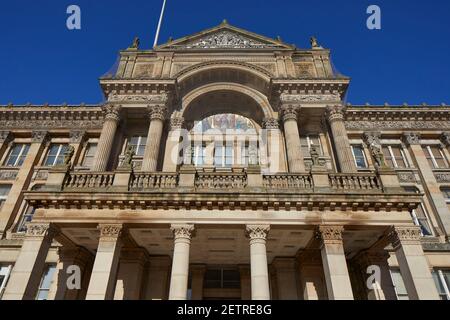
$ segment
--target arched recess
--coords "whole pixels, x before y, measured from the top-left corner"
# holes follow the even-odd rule
[[[217,114],[228,113],[237,114],[253,120],[261,127],[265,118],[274,118],[273,110],[266,96],[260,92],[256,90],[240,84],[232,83],[213,83],[198,88],[185,95],[182,100],[182,108],[181,113],[188,125],[189,130],[195,121],[200,121],[209,116]]]
[[[175,76],[177,79],[179,91],[182,96],[199,87],[212,83],[225,82],[241,84],[254,89],[268,96],[270,81],[272,75],[266,70],[257,66],[241,62],[231,61],[210,61],[195,65],[183,70]]]

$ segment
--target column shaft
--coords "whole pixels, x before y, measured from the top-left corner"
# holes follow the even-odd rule
[[[116,106],[108,106],[104,109],[105,111],[105,120],[99,140],[92,170],[95,171],[105,171],[107,167],[110,158],[112,147],[113,147],[114,139],[120,118],[119,116],[120,108]]]
[[[169,296],[169,300],[186,300],[187,298],[189,267],[189,255],[192,232],[194,231],[194,225],[172,225],[171,228],[174,234],[174,247],[172,267]]]
[[[246,228],[247,234],[250,240],[251,283],[252,300],[270,300],[270,294],[268,270],[266,247],[266,238],[270,228],[268,225],[248,225]]]
[[[290,106],[283,106],[283,116],[284,130],[286,143],[286,147],[288,158],[289,168],[289,172],[296,173],[305,171],[305,168],[303,160],[303,156],[301,152],[301,145],[298,127],[297,120],[297,112],[295,108]]]
[[[343,106],[330,106],[327,111],[328,115],[328,121],[330,125],[331,131],[338,160],[341,171],[345,173],[349,173],[356,172],[357,170],[353,155],[349,141],[346,128],[345,127],[343,110]]]
[[[111,300],[113,299],[120,252],[122,244],[119,238],[122,229],[122,225],[118,224],[112,225],[99,225],[100,233],[100,237],[97,251],[94,263],[87,293],[86,300]]]
[[[155,106],[150,109],[150,122],[146,145],[142,167],[142,171],[149,171],[151,172],[156,171],[157,167],[162,135],[164,123],[165,111],[165,107],[161,106]]]

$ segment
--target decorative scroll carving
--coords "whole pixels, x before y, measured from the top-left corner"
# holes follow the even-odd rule
[[[79,130],[72,130],[74,131],[70,131],[70,142],[73,143],[81,143],[83,140],[86,133],[85,131]]]
[[[166,107],[163,105],[155,105],[153,106],[149,106],[148,108],[150,119],[151,120],[160,120],[164,121],[166,117],[167,111],[167,107]]]
[[[437,182],[439,183],[450,182],[450,173],[435,173],[435,177]]]
[[[195,228],[193,224],[172,224],[171,226],[171,230],[174,234],[175,240],[184,239],[190,240],[193,235]]]
[[[405,129],[409,130],[416,129],[450,129],[450,121],[387,121],[375,120],[373,121],[346,121],[345,125],[347,129],[356,130],[368,130],[374,129],[378,130],[401,129]]]
[[[403,137],[405,144],[410,145],[419,145],[420,143],[420,134],[415,132],[406,132],[408,133],[404,133]]]
[[[170,118],[170,129],[171,131],[179,129],[181,129],[184,123],[184,119],[185,118],[181,117]]]
[[[16,169],[15,171],[11,170],[3,170],[1,171],[0,172],[0,180],[15,180],[18,174],[18,172]]]
[[[324,243],[330,243],[328,244],[339,243],[337,244],[342,243],[343,240],[342,235],[344,230],[344,226],[330,226],[324,225],[326,226],[319,226],[319,228],[317,232],[316,233],[316,237]]]
[[[122,224],[101,224],[97,227],[100,231],[100,237],[103,238],[113,238],[117,239],[120,235],[122,231]]]
[[[339,93],[334,93],[336,94],[301,94],[299,95],[283,94],[281,100],[286,103],[293,103],[312,102],[333,101],[340,101],[341,99]]]
[[[135,102],[156,103],[160,103],[165,104],[168,100],[168,94],[164,93],[160,94],[144,95],[119,95],[116,93],[111,93],[107,99],[111,102]]]
[[[263,125],[265,129],[279,129],[279,123],[277,119],[273,118],[265,118],[263,122]]]
[[[46,139],[48,136],[48,132],[46,131],[33,131],[32,134],[32,142],[35,143],[43,143]]]
[[[222,31],[205,37],[198,40],[192,43],[189,43],[183,46],[189,48],[201,48],[205,49],[224,48],[263,48],[270,47],[270,45],[264,43],[258,42],[252,39],[248,38],[236,33],[228,31]]]
[[[267,237],[270,230],[270,225],[247,225],[246,228],[246,235],[251,241],[254,240],[266,240]]]
[[[37,237],[43,237],[47,235],[50,235],[50,233],[53,233],[54,229],[51,229],[50,224],[36,223],[31,222],[27,224],[26,236]]]
[[[105,120],[109,120],[118,121],[120,120],[120,113],[121,107],[117,105],[106,105],[102,107],[102,109],[105,115]]]
[[[341,105],[334,105],[332,106],[327,106],[327,110],[326,114],[329,122],[337,121],[338,120],[343,121],[344,119],[345,107]]]
[[[421,236],[421,232],[420,227],[416,226],[410,226],[406,227],[398,226],[394,226],[390,232],[388,236],[391,242],[393,247],[396,249],[403,244],[414,243],[420,243]]]
[[[402,172],[398,173],[399,182],[417,182],[415,174],[412,172]]]
[[[442,133],[441,137],[440,137],[443,144],[448,147],[449,145],[450,147],[450,132],[445,132],[443,133]]]

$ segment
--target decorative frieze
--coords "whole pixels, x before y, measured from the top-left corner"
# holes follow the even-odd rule
[[[280,98],[283,103],[295,103],[316,102],[322,102],[339,101],[341,100],[340,95],[339,93],[335,93],[333,94],[282,94]]]
[[[238,48],[242,49],[247,48],[260,48],[275,47],[269,44],[260,42],[237,33],[228,31],[221,31],[199,39],[191,43],[186,43],[181,46],[187,49],[195,49],[199,48],[204,49],[227,48],[231,48],[234,49]]]
[[[111,93],[108,97],[108,101],[110,102],[131,103],[159,103],[166,104],[169,99],[168,95],[167,93],[155,94],[151,94],[145,95],[141,94],[131,95],[120,95],[114,92],[115,93]]]
[[[267,237],[270,230],[270,225],[247,225],[246,228],[246,236],[251,240],[266,240]]]
[[[383,130],[396,129],[400,130],[403,129],[407,130],[424,129],[446,129],[446,130],[450,129],[450,121],[411,121],[407,120],[403,121],[389,121],[375,120],[371,121],[367,120],[363,120],[359,121],[346,121],[345,124],[346,128],[350,130]]]
[[[172,224],[171,227],[171,231],[173,232],[175,240],[184,239],[190,240],[193,235],[195,228],[193,224]]]

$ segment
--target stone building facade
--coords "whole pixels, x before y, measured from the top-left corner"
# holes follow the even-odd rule
[[[225,21],[217,27],[143,51],[136,42],[121,53],[117,71],[99,80],[106,99],[101,105],[9,105],[0,107],[0,286],[2,299],[342,299],[449,299],[450,263],[450,165],[450,106],[354,106],[343,103],[351,79],[336,73],[330,61],[330,51],[321,47],[313,37],[310,49],[299,49],[278,39],[271,39],[231,26]],[[374,281],[366,281],[374,271]]]

